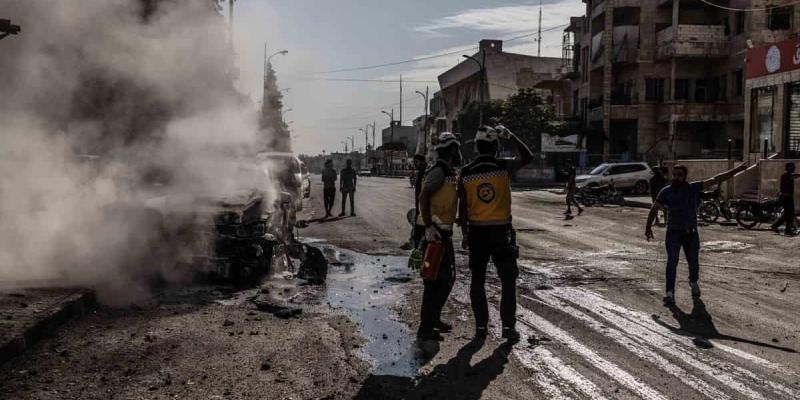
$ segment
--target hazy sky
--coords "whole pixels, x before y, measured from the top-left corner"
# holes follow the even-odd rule
[[[238,0],[235,9],[235,27],[239,66],[241,70],[240,89],[257,100],[261,97],[264,42],[270,54],[286,49],[290,54],[272,58],[280,87],[290,89],[285,96],[286,107],[293,110],[286,115],[286,121],[293,121],[295,152],[313,154],[342,150],[345,137],[356,135],[356,147],[364,148],[364,134],[357,129],[375,120],[379,131],[388,125],[388,118],[379,111],[395,108],[395,116],[399,118],[399,87],[397,83],[335,81],[325,79],[397,80],[402,73],[404,81],[403,123],[407,124],[424,112],[422,97],[414,93],[429,86],[431,95],[439,88],[437,83],[412,81],[436,81],[436,77],[460,61],[462,53],[385,68],[332,73],[321,72],[402,61],[476,46],[481,38],[506,39],[535,32],[538,26],[539,1],[415,0]],[[553,28],[543,33],[542,56],[560,56],[563,27],[571,17],[583,14],[584,6],[581,0],[544,0],[542,29]],[[506,43],[506,51],[536,55],[535,35]]]

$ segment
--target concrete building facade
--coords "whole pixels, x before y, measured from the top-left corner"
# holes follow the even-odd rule
[[[532,88],[543,79],[547,79],[557,72],[561,62],[561,58],[537,57],[503,51],[503,40],[481,40],[479,46],[479,52],[472,56],[480,63],[470,60],[465,60],[437,77],[441,90],[435,94],[431,100],[431,115],[434,119],[434,132],[448,131],[462,133],[465,141],[473,137],[478,126],[478,121],[463,118],[468,111],[477,109],[480,102],[487,103],[494,100],[504,100],[524,88]],[[481,69],[479,63],[484,64],[485,76],[484,84],[481,86]]]
[[[711,6],[699,0],[586,0],[586,15],[572,19],[565,31],[564,68],[560,78],[571,82],[569,86],[549,87],[572,115],[564,116],[578,121],[581,128],[594,133],[587,136],[586,149],[592,162],[607,160],[646,160],[654,162],[662,159],[726,157],[729,139],[735,151],[740,152],[744,145],[744,55],[749,28],[747,13],[726,10]]]

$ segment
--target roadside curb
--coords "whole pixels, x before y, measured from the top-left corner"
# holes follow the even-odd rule
[[[19,355],[43,338],[50,336],[62,325],[70,320],[79,318],[86,314],[95,304],[94,292],[86,290],[77,290],[66,296],[54,306],[40,312],[35,321],[0,345],[0,365]]]

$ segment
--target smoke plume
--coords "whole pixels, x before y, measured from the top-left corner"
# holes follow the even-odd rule
[[[96,287],[104,301],[116,303],[135,301],[147,293],[142,280],[158,272],[167,279],[179,280],[165,264],[181,250],[153,246],[163,228],[152,215],[128,204],[156,203],[192,214],[197,203],[187,200],[184,204],[174,198],[218,198],[255,190],[270,191],[268,183],[252,173],[242,173],[259,140],[258,118],[252,103],[233,88],[234,68],[224,20],[213,0],[0,0],[0,15],[22,25],[22,34],[0,41],[0,183],[0,286],[85,285]]]

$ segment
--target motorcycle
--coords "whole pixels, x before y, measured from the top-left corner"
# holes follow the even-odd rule
[[[752,229],[762,223],[766,223],[773,224],[780,218],[783,212],[783,208],[779,200],[773,199],[774,200],[758,201],[744,200],[740,202],[738,210],[736,214],[736,220],[739,225],[746,229]]]
[[[738,202],[733,200],[725,200],[721,194],[721,189],[719,188],[712,191],[701,193],[701,203],[698,210],[698,214],[701,220],[707,223],[713,223],[717,221],[720,216],[729,221],[733,220],[735,218],[738,208]]]
[[[576,201],[588,207],[598,204],[607,204],[624,205],[625,201],[622,193],[615,188],[613,184],[607,184],[609,185],[597,186],[587,186],[582,188],[577,192],[575,197]]]

